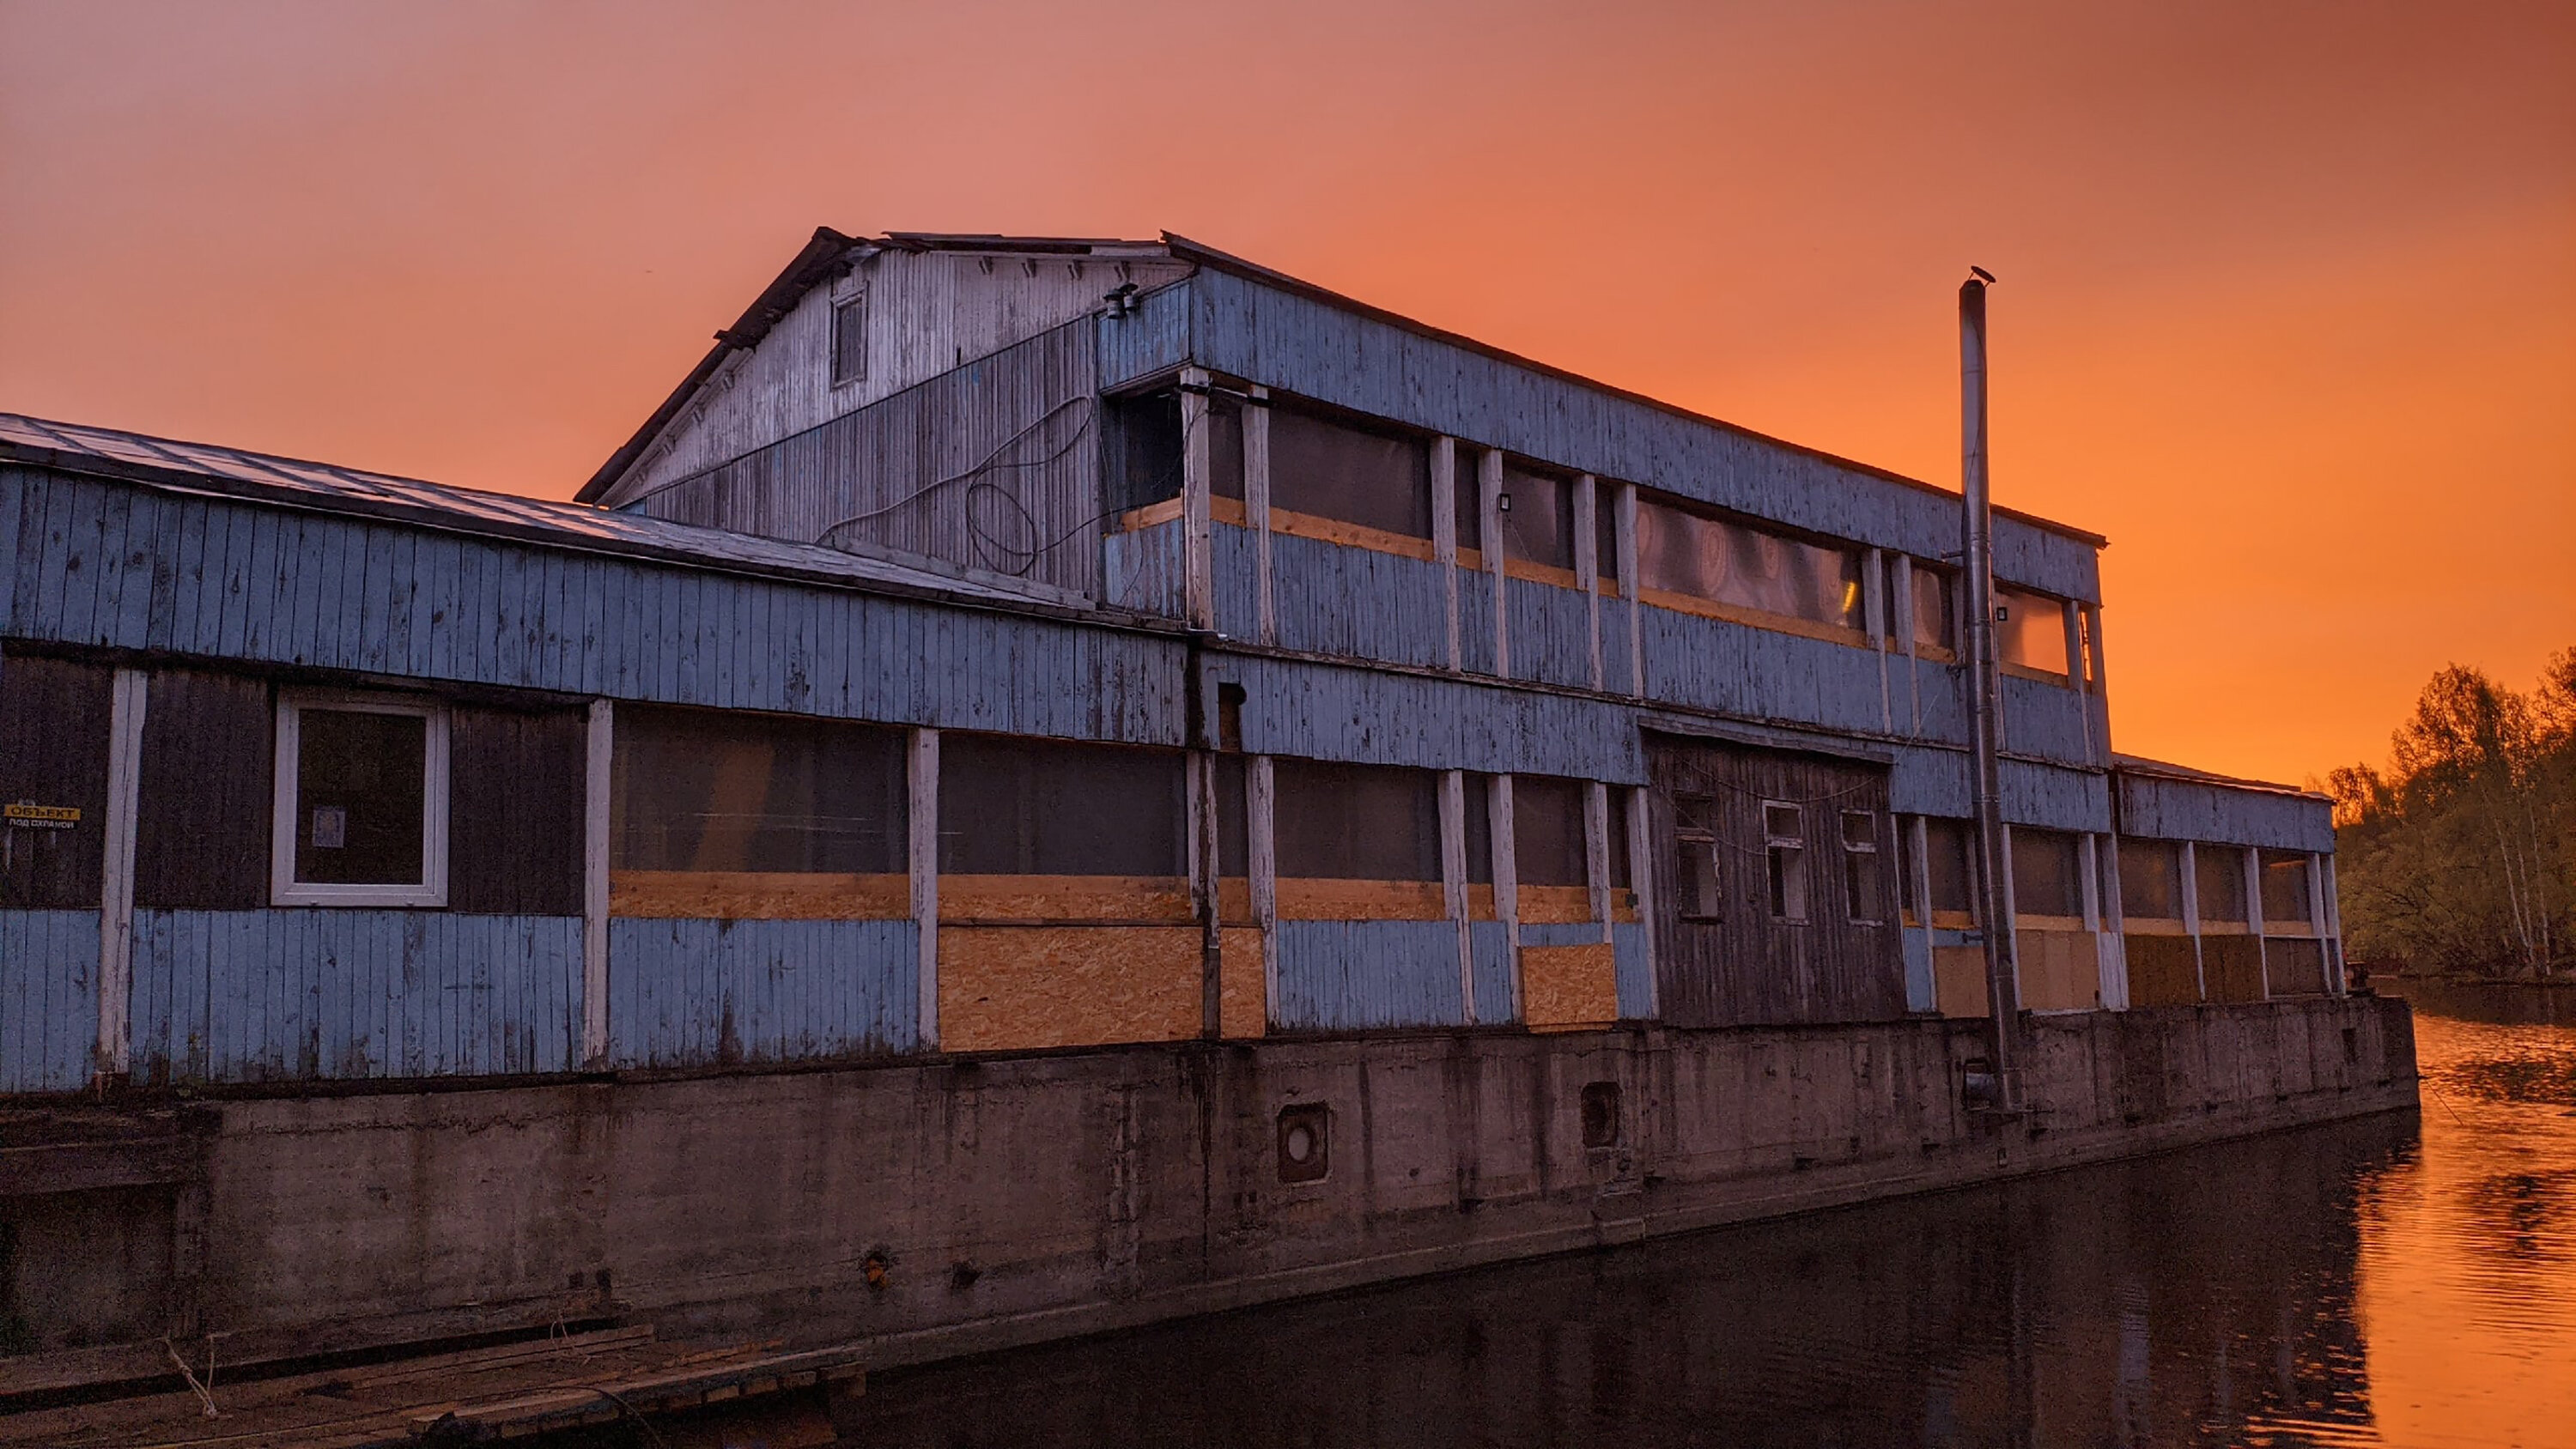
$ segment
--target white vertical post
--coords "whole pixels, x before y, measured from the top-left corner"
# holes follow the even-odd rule
[[[938,921],[939,731],[932,729],[914,730],[908,755],[908,847],[911,905],[917,931],[918,990],[917,1017],[920,1050],[937,1051],[939,1041],[938,976]]]
[[[1475,995],[1472,937],[1466,876],[1464,779],[1462,771],[1445,770],[1440,775],[1440,843],[1445,911],[1456,929],[1463,1018],[1467,1024],[1477,1024],[1479,1017]]]
[[[1596,691],[1604,687],[1604,672],[1599,585],[1599,542],[1597,538],[1597,480],[1593,474],[1580,474],[1574,488],[1574,542],[1576,582],[1586,601],[1589,658],[1588,683]]]
[[[2331,853],[2311,855],[2311,888],[2316,907],[2312,912],[2325,943],[2329,991],[2339,996],[2348,994],[2349,984],[2344,962],[2344,946],[2340,930],[2339,911],[2334,881],[2335,856]]]
[[[1212,545],[1212,442],[1210,421],[1209,373],[1203,368],[1185,367],[1180,375],[1183,440],[1182,518],[1183,522],[1185,608],[1189,624],[1200,629],[1213,629],[1215,615]]]
[[[2264,1001],[2271,998],[2268,980],[2268,951],[2264,943],[2265,931],[2261,893],[2262,885],[2259,850],[2253,847],[2240,847],[2239,852],[2241,869],[2245,884],[2246,914],[2247,924],[2257,947],[2258,981]]]
[[[1250,756],[1247,773],[1247,851],[1251,901],[1255,919],[1262,932],[1265,1027],[1278,1016],[1278,986],[1275,825],[1275,771],[1271,755]]]
[[[1612,941],[1612,906],[1609,873],[1609,830],[1608,787],[1603,782],[1587,782],[1585,797],[1585,837],[1587,878],[1592,916],[1600,924],[1600,941],[1606,945]]]
[[[1642,654],[1641,583],[1637,529],[1638,509],[1637,491],[1633,484],[1621,483],[1618,487],[1615,524],[1618,531],[1617,556],[1622,592],[1625,596],[1630,668],[1629,694],[1641,697],[1645,692],[1645,667]]]
[[[1250,400],[1242,413],[1246,520],[1253,547],[1256,590],[1257,638],[1263,645],[1276,643],[1276,619],[1272,565],[1270,413],[1268,388],[1256,385],[1249,389]]]
[[[2107,699],[2107,677],[2105,672],[2101,609],[2099,605],[2089,605],[2084,608],[2085,631],[2087,638],[2091,696],[2089,706],[2094,722],[2093,739],[2100,743],[2096,763],[2109,764],[2113,758]]]
[[[2062,625],[2069,687],[2078,697],[2083,746],[2083,757],[2089,764],[2097,759],[2094,750],[2095,726],[2080,606],[2070,599],[2062,604]]]
[[[1457,574],[1456,463],[1456,439],[1445,435],[1435,438],[1431,460],[1432,520],[1435,561],[1440,567],[1444,588],[1445,630],[1445,664],[1453,670],[1461,666],[1460,582]]]
[[[614,760],[614,705],[604,697],[590,702],[586,715],[585,754],[583,899],[584,905],[582,1062],[592,1070],[606,1067],[611,1049],[610,981],[610,943]]]
[[[1185,757],[1185,783],[1188,793],[1186,832],[1190,889],[1202,931],[1202,1037],[1213,1041],[1222,1035],[1221,919],[1221,864],[1218,819],[1216,754],[1204,747],[1191,749]],[[1214,694],[1214,680],[1207,680],[1208,693]]]
[[[1500,773],[1491,777],[1489,820],[1493,882],[1497,917],[1503,927],[1512,993],[1503,1013],[1492,1019],[1502,1021],[1518,1020],[1525,997],[1522,991],[1514,818],[1513,776]]]
[[[1502,488],[1503,455],[1499,449],[1485,449],[1480,459],[1479,474],[1480,516],[1484,558],[1491,580],[1493,602],[1494,648],[1494,672],[1497,677],[1510,677],[1509,642],[1509,613],[1503,518],[1500,501]]]
[[[2116,987],[2117,1005],[2111,1009],[2126,1010],[2133,1004],[2126,960],[2125,903],[2119,863],[2120,845],[2117,835],[2106,834],[2096,837],[2101,854],[2098,863],[2100,887],[2104,894],[2104,941],[2107,951],[2105,961],[2106,983],[2106,1006],[2111,1004],[2110,987]]]
[[[1628,815],[1630,888],[1635,898],[1641,938],[1645,946],[1647,991],[1644,1014],[1651,1020],[1659,1015],[1659,983],[1657,974],[1654,925],[1658,908],[1651,888],[1654,876],[1648,789],[1637,786],[1630,791]]]
[[[2197,886],[2196,844],[2185,840],[2180,847],[2180,896],[2184,922],[2194,952],[2196,989],[2200,1001],[2206,1003],[2209,999],[2203,955]]]
[[[1882,705],[1882,731],[1893,733],[1892,699],[1888,655],[1890,645],[1888,621],[1890,611],[1885,588],[1884,550],[1874,548],[1867,551],[1863,584],[1865,623],[1876,659]]]
[[[103,851],[98,1012],[95,1071],[102,1076],[122,1076],[130,1071],[134,864],[144,717],[148,698],[148,678],[141,670],[117,669],[113,675]]]

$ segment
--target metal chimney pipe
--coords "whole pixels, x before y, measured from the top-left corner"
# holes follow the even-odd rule
[[[2021,1093],[2017,951],[2006,886],[2010,862],[2000,804],[1999,765],[2000,676],[1992,566],[1992,519],[1988,470],[1988,428],[1986,291],[1992,275],[1976,268],[1960,290],[1966,641],[1971,672],[1974,802],[1982,866],[1983,908],[1981,912],[1989,997],[1996,1106],[2008,1112],[2021,1109]]]

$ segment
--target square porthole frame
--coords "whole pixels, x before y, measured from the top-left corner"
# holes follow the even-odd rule
[[[447,898],[447,854],[449,787],[449,711],[436,701],[399,695],[290,689],[279,693],[275,710],[275,748],[272,781],[271,904],[283,906],[444,908]],[[422,717],[426,721],[423,741],[422,880],[415,884],[298,882],[295,853],[299,807],[301,715],[306,709]]]

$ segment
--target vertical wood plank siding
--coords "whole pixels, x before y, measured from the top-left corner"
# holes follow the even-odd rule
[[[1507,577],[1504,582],[1509,610],[1510,662],[1512,677],[1585,688],[1590,684],[1590,613],[1582,592],[1533,581]]]
[[[1533,693],[1465,680],[1391,673],[1295,660],[1231,657],[1219,664],[1220,676],[1244,686],[1244,744],[1248,753],[1492,772],[1546,774],[1617,783],[1643,783],[1644,763],[1629,706],[1572,696]]]
[[[2077,764],[2092,764],[2088,717],[2091,699],[2067,688],[2040,681],[2006,676],[2003,681],[2004,748],[2014,752]]]
[[[2116,777],[2120,800],[2120,830],[2123,835],[2276,848],[2330,854],[2334,848],[2330,801],[2315,796],[2235,788],[2212,782],[2189,781],[2122,771]]]
[[[459,682],[934,726],[1014,731],[1132,743],[1182,744],[1181,642],[896,598],[423,532],[406,526],[167,496],[71,475],[12,469],[0,481],[0,512],[20,515],[16,577],[4,632],[11,637],[241,659],[250,663],[401,673],[429,682]],[[156,554],[146,565],[100,572],[78,519],[97,519],[121,498]],[[394,585],[393,544],[411,538],[417,579]],[[369,559],[384,560],[376,591],[407,604],[369,608]],[[735,640],[755,635],[770,647],[743,650]],[[276,560],[262,574],[252,558]]]
[[[2003,812],[2006,823],[2077,832],[2108,832],[2111,828],[2108,776],[2008,758],[2000,763],[1999,780]]]
[[[1259,560],[1255,537],[1249,530],[1220,523],[1213,527],[1213,562],[1216,597],[1215,627],[1222,635],[1239,640],[1259,639]],[[1273,534],[1273,547],[1280,540]]]
[[[1188,296],[1190,359],[1208,368],[1300,395],[1599,476],[1629,481],[1853,542],[1936,559],[1959,548],[1959,502],[1752,433],[1690,417],[1335,307],[1326,302],[1235,275],[1204,270],[1174,290]],[[2096,552],[2089,543],[2008,516],[1995,520],[1995,568],[2006,579],[2084,602],[2100,601]]]
[[[0,1092],[69,1092],[85,1088],[90,1082],[98,1032],[99,911],[89,910],[0,910]]]
[[[651,919],[619,918],[611,926],[611,1061],[620,1067],[676,1067],[844,1058],[910,1051],[918,1045],[919,934],[912,920],[875,921]]]
[[[1870,650],[1689,615],[1646,605],[1642,638],[1648,697],[1751,718],[1789,721],[1841,731],[1877,732],[1881,724],[1877,660]]]
[[[1445,921],[1282,921],[1277,924],[1279,1008],[1273,1026],[1287,1031],[1325,1031],[1464,1024],[1455,924]]]
[[[1421,666],[1446,663],[1445,585],[1439,565],[1384,552],[1332,544],[1290,535],[1274,535],[1272,551],[1279,645],[1293,649]]]
[[[1641,1020],[1650,1018],[1653,988],[1648,950],[1648,925],[1643,922],[1620,922],[1613,925],[1612,940],[1619,1017],[1623,1020]]]
[[[937,375],[903,391],[653,491],[638,502],[647,516],[806,543],[854,540],[1085,593],[1098,592],[1099,453],[1094,415],[1096,323],[1086,316]],[[833,531],[834,525],[868,513],[876,516]]]
[[[274,768],[272,694],[265,680],[209,672],[156,670],[148,680],[137,807],[135,902],[140,907],[252,909],[266,905],[270,886],[271,779]]]
[[[78,810],[78,818],[64,829],[0,827],[0,910],[96,909],[101,898],[113,670],[100,664],[11,653],[0,659],[0,800]]]
[[[1173,519],[1142,528],[1110,534],[1103,542],[1102,601],[1111,606],[1162,617],[1181,618],[1185,610],[1185,528],[1181,520]]]
[[[577,1064],[580,1032],[581,924],[579,917],[489,916],[401,910],[137,911],[135,927],[133,1069],[138,1079],[159,1083],[409,1078],[435,1075],[563,1072]]]
[[[1512,1022],[1519,1016],[1514,996],[1515,975],[1512,964],[1508,928],[1500,921],[1474,921],[1469,926],[1476,1023],[1487,1025]],[[1470,808],[1483,808],[1480,801]]]
[[[1627,601],[1603,597],[1600,609],[1600,642],[1603,665],[1602,687],[1610,693],[1631,694],[1633,681],[1628,620],[1630,606]]]
[[[1460,627],[1460,667],[1467,672],[1490,675],[1496,674],[1495,577],[1489,571],[1460,569],[1457,574]]]

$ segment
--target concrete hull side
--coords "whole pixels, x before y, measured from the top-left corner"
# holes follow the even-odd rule
[[[2038,1018],[2028,1080],[2041,1114],[1999,1125],[1959,1109],[1959,1062],[1982,1053],[1977,1024],[1931,1020],[1851,1027],[1687,1032],[1648,1027],[1552,1035],[1474,1033],[1148,1048],[789,1073],[223,1102],[209,1160],[193,1315],[236,1359],[615,1314],[678,1334],[760,1332],[801,1342],[873,1338],[886,1366],[1372,1282],[2031,1172],[2416,1104],[2411,1018],[2398,1000],[2320,999]],[[1317,1182],[1282,1182],[1281,1108],[1316,1102],[1330,1114],[1327,1171]]]

